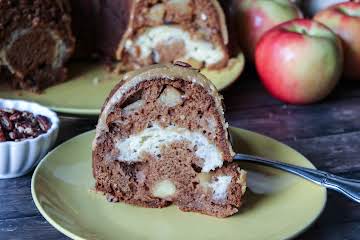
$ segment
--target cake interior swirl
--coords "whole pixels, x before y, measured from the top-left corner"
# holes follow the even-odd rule
[[[226,67],[228,60],[228,54],[226,46],[228,42],[228,35],[223,11],[219,4],[216,0],[159,0],[155,1],[151,0],[140,0],[133,3],[131,11],[130,20],[126,31],[116,52],[117,59],[121,61],[124,66],[131,69],[156,63],[169,63],[178,60],[194,63],[198,67],[221,68]]]
[[[228,139],[227,126],[223,116],[222,99],[212,84],[196,70],[184,66],[164,65],[155,65],[126,74],[124,79],[115,87],[104,105],[97,125],[96,136],[93,143],[93,174],[96,180],[96,190],[104,192],[110,201],[120,201],[140,206],[158,208],[167,206],[174,202],[181,210],[197,212],[219,217],[226,217],[238,212],[246,186],[245,179],[245,172],[240,169],[238,165],[232,162],[233,151]]]

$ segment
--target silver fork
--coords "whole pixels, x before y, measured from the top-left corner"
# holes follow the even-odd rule
[[[293,165],[267,159],[260,157],[250,155],[242,154],[236,154],[233,159],[236,161],[244,161],[251,162],[271,167],[285,171],[294,174],[317,184],[336,191],[341,193],[358,203],[360,203],[360,180],[345,178],[334,175],[327,172]]]

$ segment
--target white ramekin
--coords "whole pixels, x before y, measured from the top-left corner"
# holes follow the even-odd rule
[[[26,174],[32,170],[37,164],[47,153],[54,144],[56,140],[59,128],[59,119],[55,113],[47,108],[35,103],[17,100],[8,100],[0,98],[0,109],[4,108],[20,110],[21,111],[28,111],[36,115],[42,115],[48,117],[51,121],[52,124],[50,129],[45,133],[33,139],[27,139],[22,141],[16,142],[9,141],[5,142],[0,142],[0,179],[18,177]]]

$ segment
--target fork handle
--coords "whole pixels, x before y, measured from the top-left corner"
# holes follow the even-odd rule
[[[324,177],[322,185],[326,187],[337,191],[342,193],[351,199],[359,203],[360,203],[360,182],[356,180],[352,179],[344,178],[334,175],[330,174],[326,174],[328,175]]]
[[[279,169],[296,175],[306,179],[313,182],[317,184],[325,187],[339,192],[358,203],[360,203],[360,182],[359,180],[340,177],[329,173],[324,171],[302,167],[276,161],[270,160],[263,158],[255,156],[243,154],[236,154],[233,159],[237,161],[243,161],[254,162],[263,165]]]

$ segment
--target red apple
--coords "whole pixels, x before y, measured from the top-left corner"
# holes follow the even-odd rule
[[[360,2],[345,2],[330,7],[320,12],[315,15],[314,19],[324,24],[334,31],[342,40],[344,51],[344,75],[347,79],[358,80],[360,81]]]
[[[315,21],[304,19],[297,19],[282,24],[265,33],[256,46],[255,58],[256,68],[263,83],[272,95],[285,102],[295,104],[306,104],[318,101],[327,96],[335,86],[338,81],[342,71],[343,61],[343,53],[340,39],[328,28],[324,25]]]
[[[240,45],[247,58],[253,60],[256,43],[266,31],[279,24],[292,19],[301,18],[302,14],[295,4],[287,0],[235,0],[237,3],[237,8],[238,24],[240,36],[239,37]]]

